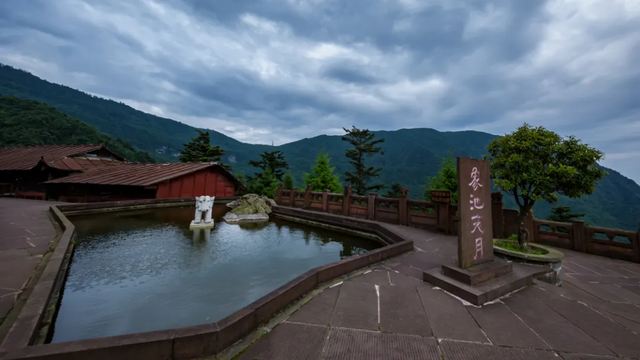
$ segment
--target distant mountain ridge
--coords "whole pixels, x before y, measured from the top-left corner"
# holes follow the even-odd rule
[[[41,101],[61,111],[85,122],[113,137],[127,139],[137,148],[150,152],[158,161],[177,161],[176,153],[195,135],[195,128],[176,121],[141,112],[121,103],[96,97],[68,87],[48,82],[25,71],[0,64],[0,94]],[[376,135],[386,140],[383,144],[384,154],[371,159],[371,165],[384,167],[379,180],[389,185],[398,180],[410,190],[410,197],[421,198],[427,177],[435,175],[441,159],[449,152],[455,156],[481,157],[486,151],[485,147],[496,135],[475,131],[441,132],[431,129],[422,128],[391,131],[376,131]],[[210,132],[212,144],[219,145],[227,152],[222,161],[232,164],[235,173],[251,174],[254,170],[247,165],[248,160],[257,158],[260,153],[274,149],[281,150],[284,154],[298,185],[301,186],[302,173],[310,169],[318,152],[325,149],[342,178],[349,165],[343,153],[349,147],[337,136],[322,135],[277,146],[246,144],[213,130],[201,129]],[[640,185],[611,169],[605,169],[611,174],[601,181],[596,192],[591,196],[579,199],[561,198],[557,205],[570,205],[574,212],[586,213],[585,220],[594,225],[637,230],[640,217]],[[537,218],[547,218],[552,205],[540,202],[533,210]],[[505,195],[505,205],[515,209],[515,203],[511,197]],[[347,128],[352,124],[343,124]]]

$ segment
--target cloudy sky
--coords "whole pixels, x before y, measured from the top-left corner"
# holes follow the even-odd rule
[[[503,135],[525,122],[545,126],[564,135],[575,135],[606,153],[605,164],[640,182],[640,0],[246,0],[0,0],[0,62],[22,68],[48,80],[127,103],[137,109],[219,131],[244,142],[279,144],[324,133],[337,134],[350,125],[375,129],[429,127],[444,131],[472,129]]]

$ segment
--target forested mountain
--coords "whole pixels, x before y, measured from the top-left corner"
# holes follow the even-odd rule
[[[136,150],[126,141],[120,139],[114,140],[110,136],[100,133],[93,127],[79,120],[57,111],[56,109],[38,101],[22,99],[0,95],[0,146],[59,145],[101,144],[106,143],[109,148],[130,161],[139,162],[151,162],[155,161],[147,152]]]
[[[94,126],[100,131],[115,137],[121,137],[130,141],[135,147],[151,152],[156,159],[163,161],[177,161],[177,153],[196,133],[194,128],[182,123],[141,112],[121,103],[92,96],[65,86],[50,83],[24,71],[0,65],[0,94],[38,100],[48,104],[63,112]],[[427,178],[436,174],[441,159],[449,152],[454,156],[480,157],[486,153],[485,147],[496,136],[476,131],[442,132],[430,129],[402,129],[395,131],[377,131],[376,135],[387,140],[383,143],[384,155],[377,155],[371,159],[371,165],[383,167],[380,180],[388,185],[397,180],[410,189],[410,196],[420,198]],[[310,170],[319,151],[326,150],[342,179],[349,165],[344,155],[348,145],[337,136],[323,135],[278,146],[245,144],[213,130],[208,130],[213,145],[219,145],[227,152],[222,161],[232,164],[234,173],[252,174],[253,169],[246,164],[251,159],[257,159],[259,154],[264,151],[279,150],[283,152],[296,180],[296,185],[301,186],[302,172]],[[571,206],[574,212],[587,214],[584,220],[593,225],[637,230],[640,217],[640,185],[610,169],[606,169],[611,175],[600,181],[596,194],[580,199],[561,199],[557,205]],[[552,204],[540,203],[533,208],[537,218],[545,218],[549,215]],[[515,202],[508,196],[504,196],[507,207],[515,208]],[[343,124],[348,128],[352,124]]]

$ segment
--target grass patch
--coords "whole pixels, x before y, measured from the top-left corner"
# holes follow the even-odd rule
[[[527,246],[523,249],[516,243],[509,241],[502,240],[502,241],[499,240],[494,242],[494,245],[504,249],[525,254],[538,255],[545,255],[547,252],[543,250]]]

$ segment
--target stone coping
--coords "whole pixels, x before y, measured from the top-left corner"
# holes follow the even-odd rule
[[[394,256],[413,250],[413,242],[375,222],[329,214],[274,206],[274,212],[305,218],[335,226],[344,227],[378,235],[388,244],[381,248],[309,270],[242,309],[217,322],[180,328],[58,343],[32,345],[42,326],[42,318],[48,307],[55,288],[63,286],[58,279],[64,280],[67,271],[63,266],[65,258],[70,256],[76,227],[65,216],[65,212],[89,211],[96,213],[103,212],[105,208],[136,209],[141,206],[150,207],[179,206],[189,200],[173,198],[173,202],[163,200],[104,203],[106,208],[91,204],[52,206],[50,210],[65,231],[33,292],[0,348],[0,359],[5,351],[4,360],[29,359],[33,360],[118,359],[191,359],[217,355],[252,332],[292,303],[311,291],[319,285]]]
[[[186,198],[151,199],[124,201],[101,202],[58,205],[58,209],[68,216],[92,214],[128,210],[168,207],[191,204],[195,202],[195,197],[189,197]],[[220,204],[226,204],[239,198],[237,197],[216,197],[213,205]]]
[[[501,241],[505,241],[514,243],[517,241],[512,241],[501,239],[494,239],[494,252],[499,254],[534,262],[545,263],[552,263],[561,262],[564,256],[562,252],[552,248],[534,243],[530,243],[528,244],[530,247],[539,249],[547,252],[548,253],[543,255],[531,254],[526,254],[499,247],[495,243],[496,240]]]

